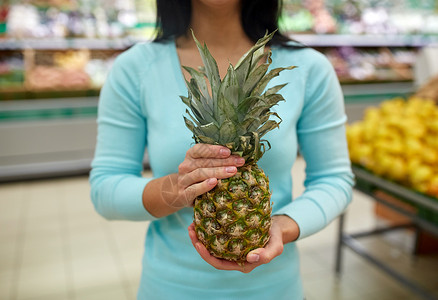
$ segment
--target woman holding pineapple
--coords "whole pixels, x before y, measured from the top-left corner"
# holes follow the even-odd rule
[[[155,42],[138,44],[118,57],[101,93],[98,118],[98,141],[90,178],[92,199],[97,211],[107,219],[150,220],[138,299],[303,299],[296,240],[304,238],[322,229],[342,212],[351,200],[352,177],[345,138],[343,97],[335,74],[330,64],[322,55],[311,49],[302,47],[278,33],[265,35],[266,31],[275,32],[279,5],[276,1],[250,0],[191,0],[180,1],[158,0],[159,36]],[[291,168],[296,158],[298,145],[307,165],[305,193],[292,201]],[[154,178],[141,178],[143,154],[146,146]],[[266,57],[265,45],[270,47]],[[291,65],[300,67],[293,71]],[[196,36],[192,37],[190,27]]]

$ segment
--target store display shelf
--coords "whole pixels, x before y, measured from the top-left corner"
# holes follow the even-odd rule
[[[96,88],[90,89],[78,89],[74,90],[70,89],[60,90],[30,90],[23,87],[18,87],[14,89],[10,88],[4,89],[0,87],[0,102],[5,101],[5,102],[12,101],[25,101],[24,99],[32,100],[35,99],[49,99],[47,98],[56,99],[61,99],[69,97],[81,98],[82,97],[96,97],[100,94],[100,89]]]
[[[98,97],[84,97],[82,98],[47,99],[37,100],[8,101],[0,102],[0,123],[42,120],[82,118],[95,118],[97,115],[97,109]]]
[[[363,35],[335,34],[290,34],[289,36],[295,40],[312,47],[340,47],[344,46],[365,47],[422,47],[432,45],[438,46],[438,35],[369,35],[371,34]]]
[[[28,98],[28,100],[4,101],[0,101],[0,123],[15,121],[24,121],[42,119],[82,117],[94,117],[97,115],[98,91],[94,94],[86,95],[73,95],[69,98],[66,93],[61,97],[62,92],[58,90],[59,96],[51,99],[36,99]],[[390,83],[384,83],[362,84],[363,83],[342,85],[342,88],[346,104],[358,104],[369,105],[387,98],[400,97],[404,97],[414,92],[414,87],[412,82],[404,82]]]
[[[433,220],[428,220],[436,223],[438,227],[438,198],[433,197],[419,192],[392,181],[383,178],[376,175],[364,168],[358,165],[353,165],[353,170],[356,177],[356,188],[360,189],[360,190],[369,194],[374,194],[376,190],[381,190],[394,196],[401,200],[412,204],[434,214]]]
[[[376,101],[380,101],[384,99],[396,97],[405,97],[415,92],[415,87],[413,81],[407,81],[405,82],[379,82],[367,83],[343,84],[341,85],[345,99],[346,103],[351,102],[361,102],[368,99]]]
[[[359,166],[353,165],[353,171],[356,177],[356,182],[355,189],[369,195],[371,200],[386,207],[395,213],[401,214],[409,222],[400,224],[383,226],[378,228],[351,233],[345,230],[345,213],[341,215],[339,220],[338,241],[336,252],[336,257],[335,268],[337,275],[341,274],[343,262],[343,248],[348,248],[376,267],[390,276],[397,281],[404,287],[415,293],[418,299],[437,300],[437,295],[431,289],[426,289],[424,285],[398,267],[393,267],[378,254],[371,251],[360,242],[360,239],[402,229],[410,228],[414,228],[415,238],[414,255],[418,245],[418,239],[419,233],[423,230],[427,231],[433,235],[438,236],[438,199],[422,194],[396,183],[389,181],[374,174]],[[405,203],[394,202],[394,199]],[[410,206],[402,205],[406,203]]]
[[[0,182],[6,181],[69,175],[86,174],[89,170],[94,151],[95,141],[97,133],[96,127],[97,101],[96,97],[88,98],[72,98],[37,100],[6,101],[0,102],[0,139],[2,143],[0,150]]]
[[[123,50],[128,48],[134,44],[135,40],[129,37],[125,37],[123,38],[106,39],[94,38],[44,38],[40,39],[34,38],[27,38],[23,39],[11,38],[0,39],[0,50],[19,50],[26,49],[49,50],[78,49],[103,50]]]
[[[9,166],[0,165],[0,182],[8,182],[26,180],[48,178],[58,178],[62,176],[69,176],[84,175],[88,173],[91,168],[92,155],[89,158],[85,158],[55,161],[40,163],[42,162],[37,162],[26,164],[20,164]]]
[[[298,34],[288,34],[291,38],[311,47],[336,47],[343,46],[366,47],[421,47],[429,45],[434,45],[438,46],[438,35],[371,35],[327,34]],[[0,50],[41,49],[81,49],[83,48],[101,50],[109,49],[122,50],[127,48],[138,42],[142,42],[150,40],[146,38],[128,37],[116,38],[112,39],[98,38],[25,38],[21,39],[15,38],[8,38],[0,39]]]
[[[56,98],[52,98],[50,92],[40,93],[35,93],[39,98],[30,97],[20,100],[8,100],[0,101],[0,123],[11,122],[26,122],[30,120],[40,120],[65,119],[81,117],[97,117],[98,94],[98,90],[93,91],[89,91],[89,94],[83,93],[78,94],[59,91],[55,94]],[[342,85],[343,92],[347,109],[350,114],[349,119],[351,121],[361,117],[362,112],[368,105],[372,105],[385,99],[397,97],[404,97],[414,92],[414,86],[412,82],[401,82],[395,83],[390,82],[386,83],[351,84]],[[48,98],[40,98],[45,95]]]

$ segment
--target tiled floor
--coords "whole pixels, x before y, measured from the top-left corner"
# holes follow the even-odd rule
[[[86,176],[70,178],[2,184],[0,190],[0,299],[11,300],[20,299],[57,300],[70,299],[111,300],[134,299],[139,279],[143,240],[147,224],[130,222],[106,222],[95,213],[89,199],[89,188]],[[299,242],[302,260],[302,271],[307,299],[312,300],[350,299],[359,300],[419,299],[387,276],[347,249],[344,253],[343,275],[339,278],[333,275],[337,225],[336,221],[319,233]],[[438,296],[438,255],[412,258],[409,254],[409,249],[412,244],[412,235],[406,233],[364,240],[366,247],[410,277],[414,278]],[[347,229],[351,231],[371,228],[378,223],[373,214],[373,202],[360,193],[355,193],[353,202],[347,213]],[[294,177],[298,182],[302,182],[304,162],[298,161],[293,171]],[[298,184],[294,187],[294,193],[300,193],[303,187]]]

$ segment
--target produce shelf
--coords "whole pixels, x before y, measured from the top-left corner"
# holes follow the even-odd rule
[[[288,34],[291,38],[311,47],[338,47],[342,46],[365,47],[421,47],[438,45],[438,35],[360,35],[338,34],[292,34]],[[40,49],[81,49],[85,48],[90,49],[109,49],[122,50],[128,48],[138,42],[150,41],[150,39],[127,36],[126,37],[109,39],[99,38],[44,38],[40,39],[32,38],[25,38],[21,39],[15,38],[6,38],[0,39],[0,50]]]
[[[84,97],[82,98],[45,99],[39,100],[4,101],[0,103],[0,123],[17,122],[27,121],[60,119],[83,118],[91,118],[95,119],[97,115],[97,111],[98,97]]]
[[[438,45],[438,35],[359,35],[337,34],[290,34],[290,37],[306,45],[314,47],[339,47],[343,46],[364,47],[420,47]]]
[[[16,88],[12,88],[4,89],[0,90],[0,103],[3,102],[15,101],[16,100],[21,102],[26,101],[32,99],[45,99],[49,98],[56,99],[61,99],[69,97],[95,97],[99,96],[100,89],[79,89],[71,90],[73,89],[59,90],[29,90],[23,87],[18,87]]]
[[[106,39],[94,38],[43,38],[39,39],[33,38],[20,39],[14,38],[8,38],[0,39],[0,50],[20,50],[24,49],[47,50],[83,49],[98,50],[123,50],[128,48],[133,45],[136,41],[135,39],[128,37],[123,38]]]
[[[356,189],[357,189],[371,196],[376,197],[376,192],[381,191],[391,195],[404,202],[406,202],[412,205],[418,209],[420,216],[418,221],[428,228],[433,233],[438,234],[438,199],[421,193],[391,181],[384,179],[357,165],[353,165],[353,171],[356,177]],[[433,216],[436,214],[435,218],[429,216]],[[431,225],[427,223],[431,221]]]
[[[353,171],[356,177],[356,182],[355,189],[363,192],[371,197],[371,199],[408,218],[409,222],[405,224],[401,224],[394,226],[387,226],[376,229],[354,233],[349,233],[345,232],[344,224],[345,220],[345,213],[341,215],[339,222],[338,239],[338,243],[336,251],[336,274],[341,274],[343,247],[347,247],[375,266],[386,273],[405,287],[418,295],[421,299],[432,300],[438,300],[437,296],[416,282],[400,273],[382,260],[371,254],[359,241],[360,238],[367,237],[391,231],[403,229],[411,227],[416,229],[416,242],[420,230],[426,230],[434,235],[438,236],[438,199],[417,192],[413,190],[382,178],[357,165],[353,165]],[[396,204],[388,199],[390,196],[410,205],[408,207]]]

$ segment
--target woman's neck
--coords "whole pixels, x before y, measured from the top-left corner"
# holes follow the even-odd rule
[[[208,45],[209,49],[214,49],[214,52],[223,51],[227,53],[234,52],[238,48],[246,48],[252,43],[243,30],[240,13],[240,1],[235,1],[231,6],[229,2],[225,5],[217,4],[212,4],[208,5],[198,0],[192,0],[192,13],[190,27],[193,31],[197,39],[203,44],[204,42]],[[190,31],[187,34],[179,39],[180,46],[185,47],[195,47]]]

